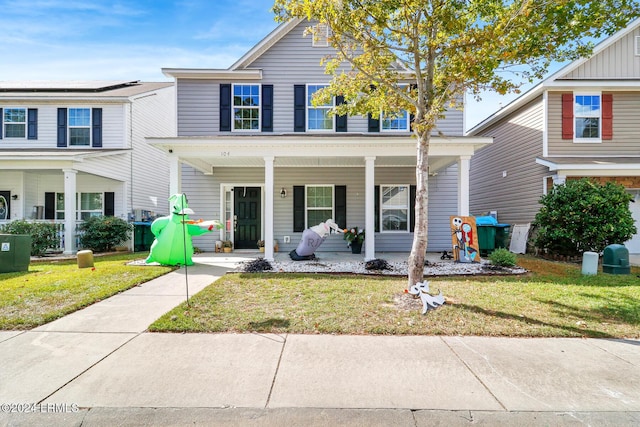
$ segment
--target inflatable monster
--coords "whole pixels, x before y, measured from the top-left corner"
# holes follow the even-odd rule
[[[191,221],[187,215],[195,213],[188,207],[186,195],[182,194],[174,194],[169,199],[171,212],[169,216],[159,217],[151,223],[151,230],[155,237],[150,249],[150,253],[145,262],[148,263],[155,262],[165,265],[193,265],[192,257],[194,252],[191,236],[197,236],[223,227],[218,221]]]

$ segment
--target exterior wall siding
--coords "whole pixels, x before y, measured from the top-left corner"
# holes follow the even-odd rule
[[[274,238],[279,241],[280,251],[291,251],[297,247],[302,233],[293,231],[293,185],[347,185],[347,227],[364,227],[365,217],[365,203],[364,168],[276,168],[274,172]],[[182,188],[189,198],[190,207],[196,212],[193,218],[212,219],[221,219],[220,184],[247,185],[261,185],[264,181],[264,168],[219,168],[213,176],[206,176],[187,166],[182,167]],[[429,251],[435,251],[450,249],[449,215],[457,214],[457,165],[442,171],[430,180],[429,235]],[[376,233],[376,252],[409,252],[411,248],[413,233]],[[415,183],[415,169],[411,168],[376,168],[376,185],[385,184],[410,185]],[[338,235],[332,235],[322,244],[321,251],[349,251],[346,242]],[[203,250],[211,251],[215,249],[215,241],[220,239],[218,232],[193,238],[194,245]],[[281,198],[279,194],[281,188],[287,189],[287,198]],[[291,244],[284,244],[284,236],[290,236]]]
[[[599,143],[575,143],[571,140],[562,138],[562,130],[561,92],[550,92],[548,98],[548,138],[549,156],[563,156],[580,157],[599,156],[603,157],[612,156],[640,156],[640,92],[613,92],[613,140],[604,140]]]
[[[542,194],[544,177],[549,174],[548,169],[535,163],[535,159],[542,155],[543,110],[542,97],[538,97],[506,119],[497,123],[483,132],[481,136],[494,137],[494,143],[478,152],[471,159],[470,211],[472,215],[484,215],[491,211],[497,211],[499,222],[513,224],[531,222],[539,208],[538,200]]]

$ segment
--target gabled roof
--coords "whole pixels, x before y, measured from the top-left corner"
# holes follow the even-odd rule
[[[575,70],[595,56],[632,32],[640,25],[640,18],[629,23],[628,26],[605,39],[595,46],[592,53],[589,57],[580,58],[571,62],[543,80],[535,86],[499,110],[493,113],[466,133],[472,136],[477,134],[499,120],[508,116],[515,111],[541,95],[547,88],[556,86],[556,87],[568,85],[571,82],[561,79]],[[625,86],[629,84],[630,80],[620,80],[618,81],[610,80],[610,86]],[[594,85],[602,86],[602,80],[592,81],[580,81],[585,85]]]
[[[303,20],[296,18],[281,24],[277,27],[257,44],[232,65],[229,68],[229,70],[237,70],[246,68],[270,48],[298,25]]]

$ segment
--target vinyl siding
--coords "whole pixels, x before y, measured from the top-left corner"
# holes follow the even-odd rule
[[[274,238],[279,241],[280,251],[291,251],[297,247],[302,233],[292,232],[293,192],[293,185],[347,185],[347,227],[355,226],[364,227],[365,217],[365,203],[364,168],[276,168],[274,174]],[[221,219],[220,184],[249,185],[258,185],[264,182],[264,168],[218,168],[213,176],[206,176],[188,166],[183,166],[182,181],[182,188],[189,198],[190,207],[195,211],[194,218],[211,219]],[[457,213],[457,168],[454,166],[442,171],[430,180],[430,194],[429,251],[438,251],[450,248],[449,215]],[[376,233],[376,252],[410,251],[413,233]],[[415,181],[415,168],[377,168],[376,173],[376,185],[385,184],[412,185]],[[215,242],[220,239],[218,232],[193,238],[194,245],[203,250],[213,251]],[[349,251],[341,236],[332,235],[322,244],[321,251]],[[287,198],[281,198],[278,193],[283,186],[287,191]],[[284,235],[291,237],[291,244],[284,244]]]
[[[636,156],[640,154],[640,92],[613,92],[613,140],[604,140],[599,143],[575,143],[571,140],[561,138],[562,115],[561,106],[561,92],[550,92],[548,98],[549,105],[548,112],[548,131],[549,156],[570,156],[574,157],[603,156],[623,156],[632,155]],[[578,89],[573,93],[580,93]]]
[[[635,56],[635,37],[640,36],[640,27],[637,28],[599,53],[595,55],[583,64],[573,71],[560,78],[561,79],[613,79],[636,78],[640,77],[640,56]]]
[[[538,200],[542,194],[544,177],[549,174],[548,169],[535,163],[536,158],[542,155],[543,106],[542,97],[538,97],[506,119],[497,123],[478,136],[494,137],[494,143],[478,152],[471,159],[470,211],[472,215],[484,215],[493,210],[497,211],[499,222],[514,224],[531,222],[539,208]],[[503,177],[505,170],[507,175]]]

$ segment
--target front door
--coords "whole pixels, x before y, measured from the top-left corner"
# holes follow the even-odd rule
[[[235,222],[234,245],[234,249],[257,249],[257,241],[261,239],[261,187],[234,187],[234,224]]]
[[[10,219],[10,201],[11,199],[9,191],[0,191],[0,220],[6,220]]]

